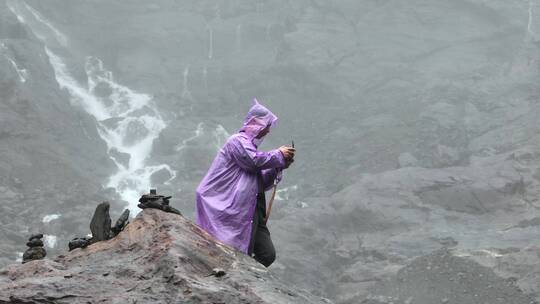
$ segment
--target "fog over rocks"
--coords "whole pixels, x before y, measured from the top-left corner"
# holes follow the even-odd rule
[[[27,236],[35,231],[58,236],[58,248],[47,251],[50,257],[74,235],[85,232],[94,205],[105,198],[111,202],[111,217],[116,217],[127,204],[122,194],[105,188],[119,167],[110,158],[125,166],[137,151],[109,149],[99,128],[114,129],[124,118],[96,119],[57,83],[58,65],[54,66],[45,46],[61,60],[70,76],[88,91],[88,57],[100,59],[106,78],[138,94],[151,97],[147,105],[129,114],[134,118],[150,115],[163,122],[144,164],[148,170],[135,171],[138,182],[145,182],[174,197],[171,202],[189,217],[193,215],[195,189],[223,141],[238,129],[252,97],[258,97],[281,118],[279,124],[262,146],[267,150],[294,140],[298,151],[297,161],[285,175],[269,224],[278,254],[277,262],[270,268],[278,277],[341,303],[401,303],[407,303],[414,286],[399,279],[406,271],[412,281],[432,278],[419,270],[427,260],[449,262],[454,270],[466,267],[488,276],[494,287],[514,282],[508,290],[517,304],[540,300],[538,257],[540,216],[539,83],[540,2],[535,0],[385,1],[372,0],[300,1],[104,1],[29,0],[24,1],[0,1],[0,126],[0,192],[2,231],[0,238],[0,265],[14,261]],[[419,288],[410,303],[430,303],[434,298],[449,303],[479,303],[496,301],[499,295],[481,290],[478,302],[472,297],[448,297],[442,289]],[[116,96],[110,86],[99,86],[90,93],[107,108]],[[127,145],[143,138],[150,127],[144,124],[130,128],[123,139]],[[43,217],[59,213],[60,217],[43,224]],[[469,294],[481,287],[467,283]],[[460,280],[457,271],[443,277]]]

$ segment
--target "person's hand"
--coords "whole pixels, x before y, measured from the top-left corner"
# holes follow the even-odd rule
[[[282,154],[286,161],[288,161],[294,158],[296,150],[294,148],[285,146],[281,146],[279,149],[279,150]]]
[[[294,163],[294,158],[291,158],[291,159],[285,162],[285,169],[288,169],[291,164]]]

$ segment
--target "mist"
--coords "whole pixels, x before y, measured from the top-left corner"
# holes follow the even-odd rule
[[[277,251],[277,260],[268,270],[285,282],[338,303],[533,303],[540,300],[540,200],[539,116],[540,112],[540,0],[443,0],[233,1],[134,1],[0,0],[0,267],[20,261],[26,237],[33,232],[44,232],[49,255],[61,254],[74,236],[86,234],[93,210],[101,201],[110,201],[113,217],[127,208],[136,215],[138,197],[152,188],[171,196],[171,204],[194,220],[195,190],[220,148],[240,127],[254,97],[280,118],[260,149],[269,150],[295,142],[296,162],[284,173],[268,225]]]

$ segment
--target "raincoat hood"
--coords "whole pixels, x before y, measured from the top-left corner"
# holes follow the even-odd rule
[[[264,106],[258,102],[256,98],[253,99],[253,104],[248,113],[244,121],[243,126],[238,132],[244,132],[248,137],[251,140],[255,139],[263,129],[264,129],[269,125],[271,129],[275,126],[278,120],[277,116],[275,115],[269,110]]]

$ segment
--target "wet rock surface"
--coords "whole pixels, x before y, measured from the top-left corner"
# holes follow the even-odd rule
[[[210,236],[182,216],[151,209],[143,210],[116,238],[93,244],[84,249],[76,249],[66,254],[50,259],[30,262],[23,265],[12,265],[0,270],[0,303],[96,303],[100,302],[115,303],[165,303],[172,302],[195,303],[331,303],[324,299],[318,298],[281,282],[267,270],[249,257],[213,240]]]

